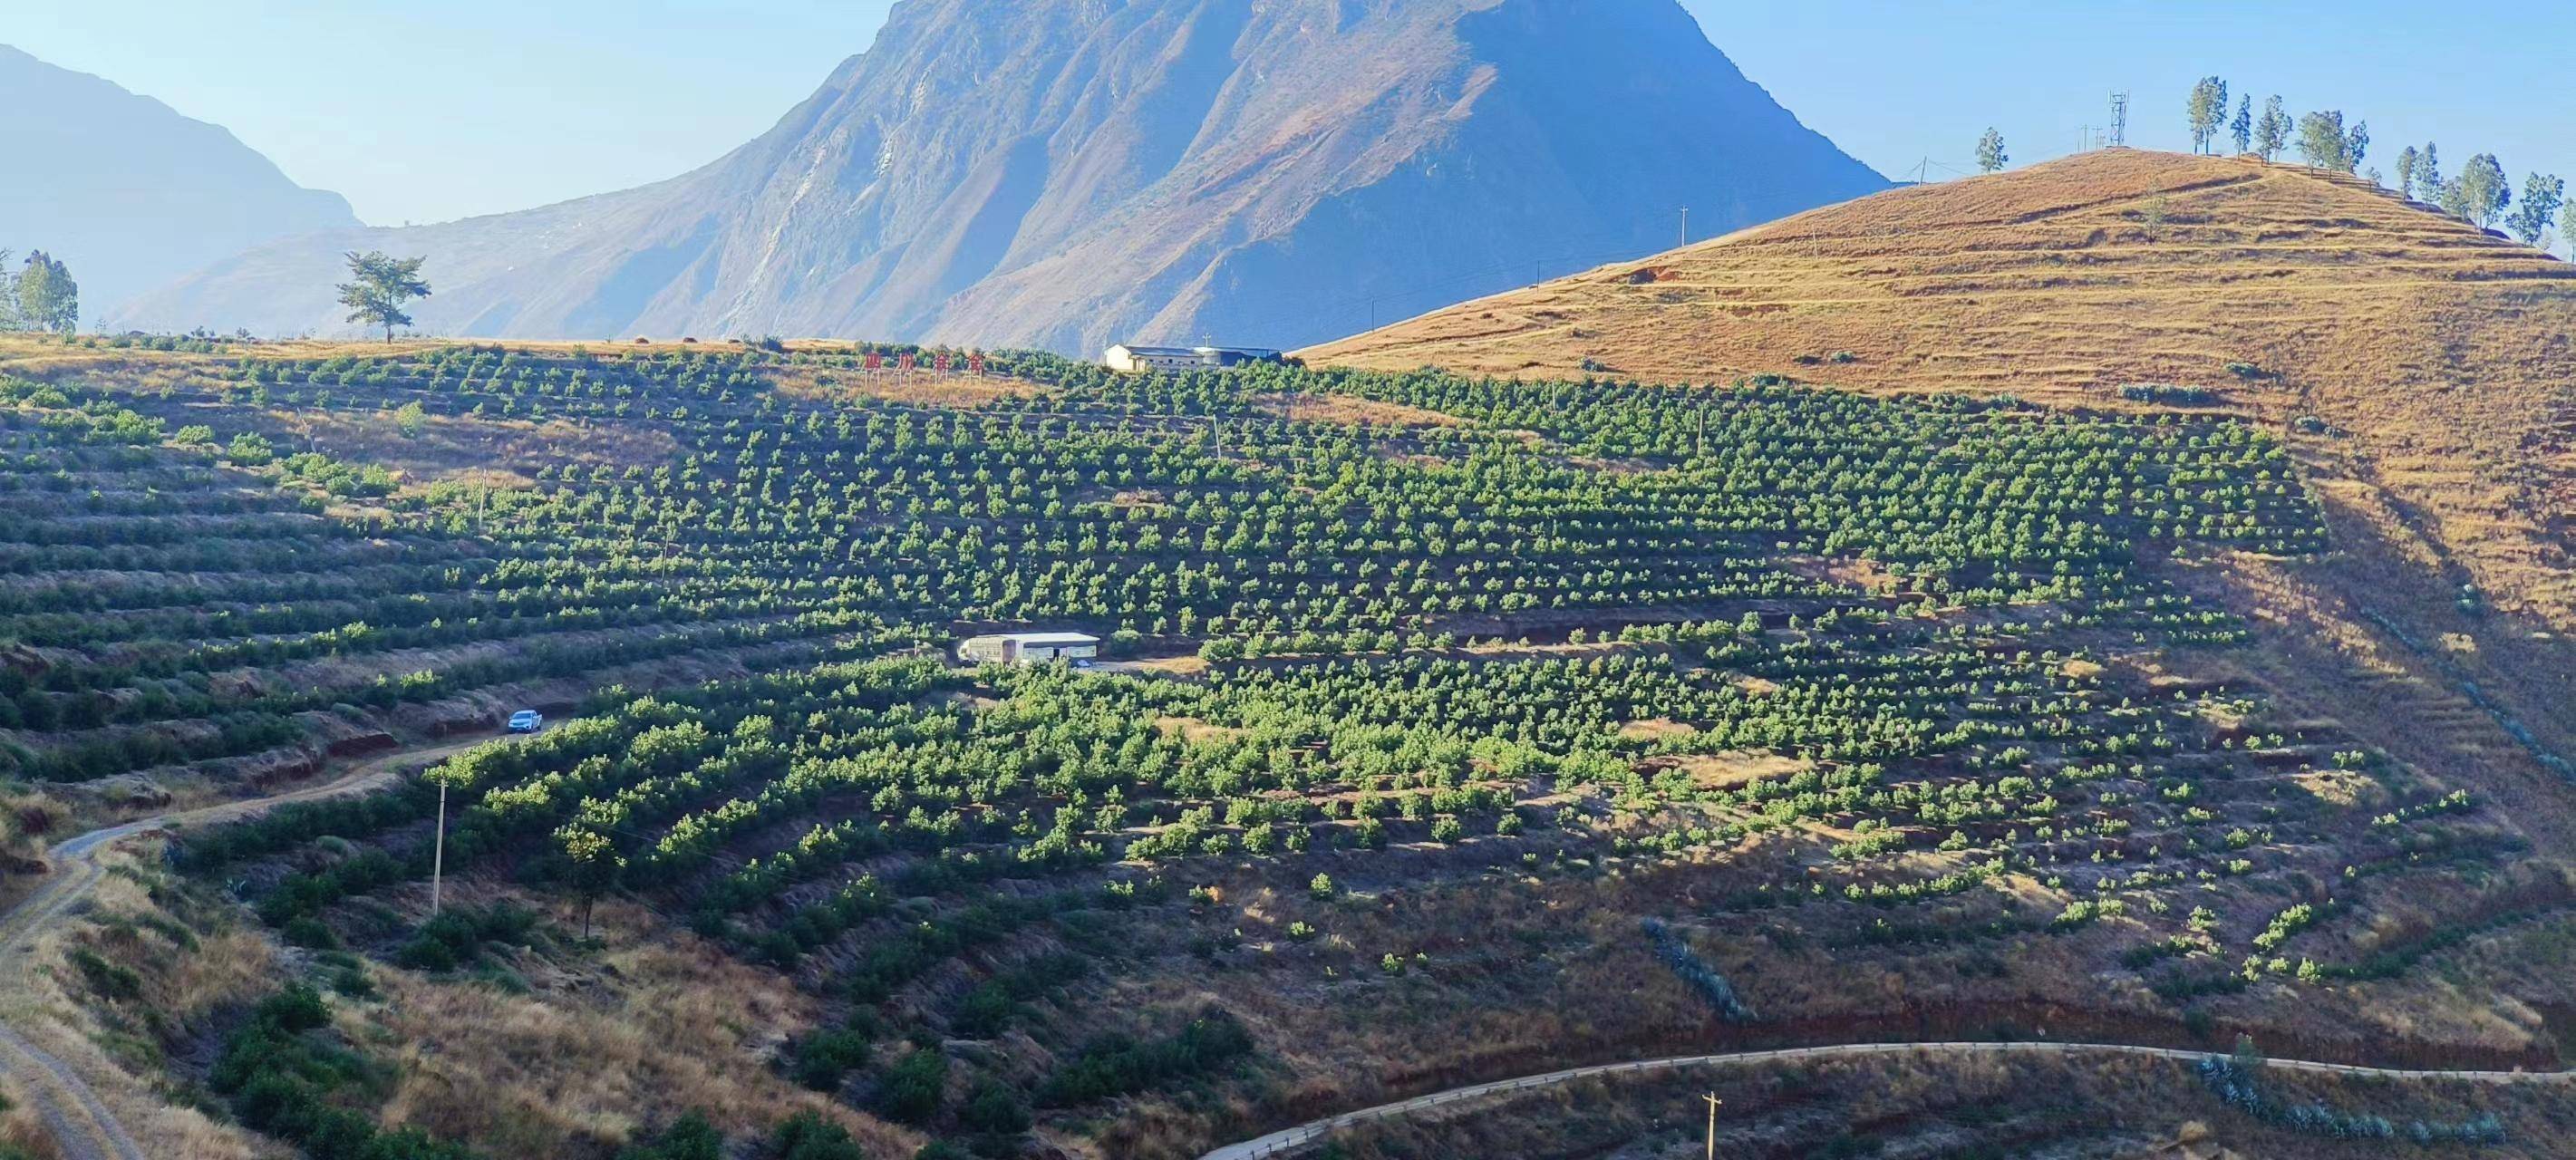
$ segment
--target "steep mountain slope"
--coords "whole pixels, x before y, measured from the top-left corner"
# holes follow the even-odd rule
[[[2576,628],[2576,566],[2564,513],[2576,506],[2576,268],[2349,178],[2245,159],[2107,150],[1991,177],[1899,190],[1801,215],[1688,248],[1445,309],[1307,352],[1319,362],[1386,369],[1426,365],[1537,377],[1604,365],[1647,380],[1699,380],[1770,371],[1869,390],[2003,392],[2074,406],[2125,406],[2120,387],[2154,382],[2212,388],[2220,401],[2287,425],[2315,459],[2380,492],[2382,520],[2445,585],[2474,584],[2477,600],[2541,617],[2562,633]]]
[[[0,45],[0,108],[13,112],[0,120],[0,155],[10,158],[11,179],[0,183],[0,246],[48,251],[68,263],[81,284],[86,317],[102,317],[123,300],[247,247],[299,233],[356,228],[360,223],[339,195],[301,188],[222,128],[182,116],[165,105],[93,76],[56,68],[8,45]]]
[[[268,247],[233,258],[139,303],[120,320],[141,326],[246,325],[269,333],[338,329],[328,293],[335,251],[359,246],[426,255],[438,294],[418,312],[424,330],[471,336],[858,335],[1086,350],[1120,339],[1217,339],[1288,346],[1367,325],[1374,303],[1397,309],[1523,283],[1556,264],[1646,250],[1671,237],[1676,207],[1719,230],[1882,188],[1886,182],[1801,125],[1737,72],[1673,0],[1139,0],[1068,5],[1040,0],[906,0],[872,47],[762,137],[702,169],[654,186],[518,213],[411,230],[369,231]]]

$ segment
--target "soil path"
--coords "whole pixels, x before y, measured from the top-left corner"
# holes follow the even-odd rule
[[[34,967],[32,956],[44,935],[77,914],[109,870],[103,856],[123,840],[177,825],[220,823],[254,815],[287,804],[361,792],[387,785],[408,770],[432,764],[490,740],[480,737],[394,751],[362,761],[335,779],[264,798],[230,802],[144,818],[88,832],[59,843],[50,849],[48,874],[43,884],[0,917],[0,1070],[44,1124],[63,1160],[147,1160],[148,1156],[83,1074],[35,1041],[62,1035],[60,1026],[38,1002],[28,974]]]
[[[1306,1147],[1332,1132],[1361,1123],[1490,1096],[1555,1085],[1593,1076],[1671,1070],[1689,1067],[1795,1061],[1870,1055],[2111,1054],[2194,1061],[2208,1057],[2210,1052],[2117,1044],[2020,1042],[1881,1043],[1833,1045],[1666,1058],[1589,1066],[1459,1087],[1305,1123],[1208,1152],[1201,1160],[1248,1160],[1285,1155]],[[2407,1080],[2442,1080],[2493,1083],[2576,1083],[2576,1072],[2441,1070],[2404,1070],[2270,1058],[2265,1066],[2287,1070]]]

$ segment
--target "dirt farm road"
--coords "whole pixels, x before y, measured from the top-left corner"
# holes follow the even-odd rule
[[[56,844],[49,852],[50,871],[34,892],[0,916],[0,1070],[43,1123],[64,1160],[152,1160],[82,1073],[36,1041],[61,1034],[61,1029],[37,1001],[30,974],[41,938],[74,916],[109,872],[104,856],[125,839],[175,826],[233,821],[288,804],[361,792],[387,784],[408,770],[426,766],[490,740],[480,737],[394,751],[363,760],[333,780],[264,798],[230,802],[139,819],[85,833]]]
[[[1696,1067],[1771,1063],[1869,1055],[2055,1054],[2060,1055],[2112,1054],[2194,1061],[2210,1055],[2205,1051],[2109,1044],[2016,1041],[1846,1044],[1665,1058],[1590,1066],[1459,1087],[1313,1121],[1209,1151],[1201,1160],[1253,1160],[1290,1154],[1318,1141],[1335,1131],[1369,1121],[1409,1114],[1451,1104],[1600,1076],[1674,1070]],[[2576,1083],[2576,1072],[2466,1071],[2419,1071],[2277,1059],[2266,1060],[2267,1067],[2306,1072],[2331,1073],[2404,1080],[2438,1080],[2499,1083]]]

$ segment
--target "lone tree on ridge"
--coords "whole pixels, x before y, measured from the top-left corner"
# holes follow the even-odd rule
[[[378,250],[362,254],[353,251],[345,254],[353,281],[337,286],[340,304],[351,308],[346,320],[384,330],[386,342],[391,342],[394,327],[410,325],[414,320],[402,308],[411,300],[433,294],[430,286],[420,275],[425,257],[394,258]]]
[[[2004,140],[1997,129],[1990,126],[1979,139],[1976,148],[1976,159],[1981,173],[1990,173],[2000,170],[2008,161]]]

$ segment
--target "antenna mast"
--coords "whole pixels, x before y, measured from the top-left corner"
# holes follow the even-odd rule
[[[2112,121],[2110,131],[2109,146],[2116,148],[2125,147],[2125,132],[2127,123],[2130,94],[2126,90],[2113,93],[2111,97],[2111,107]]]

